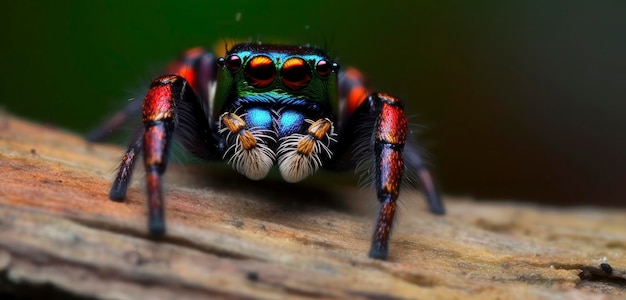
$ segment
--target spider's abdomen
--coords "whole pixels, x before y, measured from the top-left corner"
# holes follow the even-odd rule
[[[319,169],[324,160],[330,159],[332,155],[331,149],[334,142],[334,123],[328,118],[310,119],[298,108],[282,107],[276,110],[269,106],[238,107],[232,112],[225,112],[220,117],[220,133],[223,137],[227,146],[225,157],[233,168],[250,179],[257,180],[265,178],[273,165],[277,164],[283,179],[288,182],[297,182],[304,179]]]

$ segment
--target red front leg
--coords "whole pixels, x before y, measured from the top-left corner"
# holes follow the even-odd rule
[[[378,218],[375,227],[369,257],[381,259],[387,258],[389,238],[391,233],[401,182],[404,176],[404,168],[411,170],[411,174],[416,174],[420,181],[431,211],[436,214],[443,214],[445,210],[436,187],[428,169],[421,158],[417,142],[413,140],[408,128],[408,123],[400,99],[384,93],[372,93],[366,85],[364,78],[359,71],[353,68],[349,68],[340,75],[339,89],[341,98],[345,100],[342,104],[341,124],[339,142],[335,150],[336,156],[329,166],[339,168],[345,166],[344,162],[347,156],[359,166],[368,166],[373,157],[373,168],[365,171],[371,173],[378,200],[381,204]]]
[[[217,152],[222,148],[212,137],[207,119],[202,113],[201,105],[197,100],[194,92],[183,77],[176,75],[165,75],[154,80],[143,102],[142,109],[144,129],[143,134],[129,149],[123,159],[117,176],[111,188],[110,196],[111,200],[123,200],[125,196],[137,155],[143,150],[146,179],[148,211],[148,227],[151,234],[157,236],[165,233],[164,205],[161,178],[166,169],[169,151],[176,129],[181,143],[186,149],[200,157],[209,156]],[[197,129],[190,132],[184,130],[190,128]],[[178,118],[182,114],[186,118]]]
[[[137,157],[142,151],[144,155],[144,163],[146,171],[146,177],[148,200],[148,222],[149,232],[154,235],[162,235],[165,231],[163,196],[161,184],[161,176],[166,168],[167,160],[175,126],[176,100],[185,88],[186,82],[183,78],[175,75],[166,75],[154,80],[144,100],[142,108],[144,128],[143,133],[129,148],[123,158],[109,194],[110,199],[120,201],[124,199],[130,182]]]
[[[224,145],[218,135],[211,127],[208,116],[207,85],[214,80],[214,63],[212,55],[197,48],[188,51],[181,60],[173,64],[167,71],[175,75],[167,75],[159,77],[153,81],[142,103],[143,127],[139,135],[130,146],[123,158],[109,194],[110,199],[121,202],[126,196],[127,188],[130,183],[134,167],[138,157],[143,151],[148,201],[148,226],[150,234],[158,236],[165,233],[164,204],[161,178],[166,169],[170,146],[175,137],[188,152],[202,159],[212,159],[222,157]]]
[[[388,251],[388,243],[395,213],[397,200],[404,170],[404,164],[402,154],[408,131],[408,124],[400,100],[392,96],[381,93],[371,94],[368,100],[378,114],[375,127],[374,140],[374,151],[375,161],[374,170],[375,174],[374,183],[378,199],[381,203],[379,216],[375,228],[369,256],[373,258],[386,259]]]
[[[161,235],[165,232],[164,209],[161,176],[164,172],[166,168],[170,145],[173,137],[175,109],[175,101],[186,83],[184,79],[178,76],[170,75],[160,77],[154,80],[144,100],[142,108],[145,129],[143,137],[144,163],[146,171],[146,181],[148,201],[148,224],[149,232],[154,235]]]
[[[349,144],[358,143],[358,138],[351,138],[355,136],[350,133],[356,130],[363,125],[362,123],[367,121],[367,116],[377,116],[378,112],[371,106],[374,104],[369,102],[371,93],[370,89],[366,86],[364,76],[356,69],[352,68],[349,68],[341,74],[339,83],[341,96],[344,100],[341,131],[349,134],[342,136],[338,153],[347,152]],[[431,212],[435,214],[445,214],[445,209],[439,195],[437,188],[429,170],[420,155],[420,149],[416,140],[409,133],[406,137],[407,141],[403,157],[407,168],[416,173],[418,177],[430,208]],[[365,120],[360,118],[365,115]]]

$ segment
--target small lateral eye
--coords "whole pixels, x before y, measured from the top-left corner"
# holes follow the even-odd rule
[[[307,86],[311,80],[311,71],[309,65],[301,58],[290,58],[284,62],[280,73],[281,77],[281,80],[286,87],[292,90],[299,90]]]
[[[317,63],[316,67],[316,71],[320,77],[326,77],[330,75],[332,71],[331,64],[329,61],[325,60],[321,60]]]
[[[269,57],[265,56],[256,56],[251,59],[245,66],[245,71],[244,75],[247,82],[251,85],[256,88],[263,88],[269,86],[274,80],[276,76],[276,69],[273,61]]]
[[[239,70],[241,66],[241,59],[239,56],[235,55],[229,55],[225,60],[225,65],[227,69],[231,72],[235,72]]]

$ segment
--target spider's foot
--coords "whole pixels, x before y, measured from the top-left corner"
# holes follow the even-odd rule
[[[127,184],[121,182],[115,181],[112,186],[109,193],[109,199],[118,202],[123,202],[125,199],[127,191]]]
[[[384,260],[387,258],[388,254],[388,248],[386,244],[381,241],[376,241],[375,239],[372,243],[371,248],[369,253],[369,257],[372,258],[377,259]]]
[[[429,195],[428,200],[428,201],[430,208],[431,213],[438,215],[443,215],[446,213],[445,208],[441,200],[437,194],[433,194],[435,195]]]
[[[148,223],[148,227],[149,233],[152,238],[158,238],[162,237],[165,233],[165,222],[163,218],[159,218],[161,219],[150,219]]]

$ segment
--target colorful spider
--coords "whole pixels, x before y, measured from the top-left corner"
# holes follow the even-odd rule
[[[321,168],[343,170],[360,166],[371,176],[377,197],[381,204],[379,216],[375,226],[369,257],[385,260],[388,253],[388,244],[404,170],[409,169],[419,177],[432,213],[443,214],[444,209],[430,174],[418,153],[418,146],[412,139],[403,107],[399,99],[388,94],[372,92],[366,87],[363,77],[356,69],[350,68],[344,71],[319,48],[299,46],[269,45],[247,43],[234,46],[224,57],[215,59],[214,55],[200,48],[188,50],[182,58],[171,65],[166,75],[155,78],[142,104],[144,128],[124,155],[110,192],[110,199],[120,201],[125,198],[137,157],[143,152],[146,177],[149,213],[148,228],[153,237],[165,234],[164,210],[161,177],[166,168],[170,145],[174,137],[188,151],[199,158],[209,160],[225,160],[238,172],[253,180],[262,180],[276,164],[285,182],[297,182],[306,178]]]

